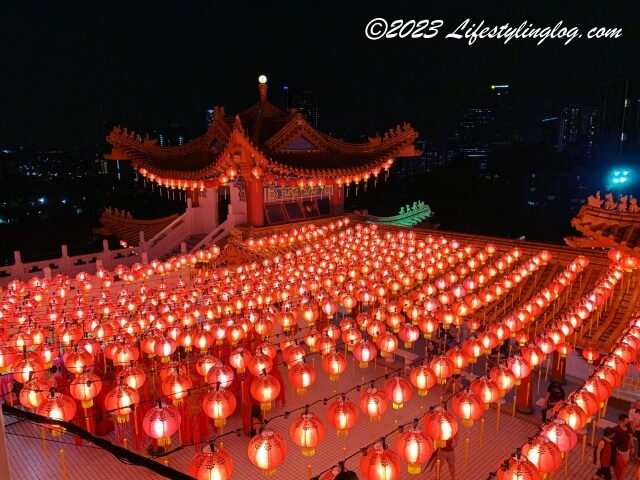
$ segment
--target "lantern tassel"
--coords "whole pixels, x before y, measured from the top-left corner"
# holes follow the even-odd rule
[[[64,450],[60,448],[60,456],[61,464],[62,476],[63,480],[67,480],[67,472],[65,459]]]

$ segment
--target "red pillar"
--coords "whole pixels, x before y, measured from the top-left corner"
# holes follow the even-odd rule
[[[554,351],[552,359],[552,369],[551,380],[559,382],[562,384],[566,384],[566,379],[565,375],[566,371],[566,357],[561,357],[558,351]]]
[[[257,227],[264,225],[264,211],[263,207],[264,201],[263,182],[262,178],[252,178],[247,181],[246,189],[247,209],[247,224]]]
[[[344,213],[344,190],[343,185],[333,184],[332,188],[331,201],[331,207],[333,215],[340,215]]]
[[[533,383],[532,379],[534,371],[531,371],[529,375],[525,378],[521,380],[521,384],[517,388],[516,393],[517,399],[516,406],[516,410],[521,413],[531,414],[535,411],[532,406],[533,390]]]

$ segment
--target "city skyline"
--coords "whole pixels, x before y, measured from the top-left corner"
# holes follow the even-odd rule
[[[203,7],[190,5],[172,12],[164,2],[105,8],[78,4],[66,9],[37,2],[19,10],[15,8],[4,21],[2,36],[5,87],[0,95],[0,144],[2,148],[39,145],[84,146],[94,141],[95,120],[101,117],[114,124],[186,124],[197,137],[196,125],[203,132],[202,112],[218,104],[235,113],[256,99],[257,75],[268,75],[270,101],[284,85],[318,89],[322,113],[319,125],[325,131],[341,134],[356,126],[371,136],[381,124],[390,127],[408,120],[424,135],[454,133],[461,105],[480,95],[489,86],[501,81],[514,86],[514,133],[528,139],[537,134],[540,119],[557,105],[596,102],[601,80],[620,74],[635,73],[638,64],[637,37],[629,4],[610,9],[594,5],[574,12],[575,2],[540,4],[534,14],[511,4],[485,6],[456,3],[425,8],[418,4],[391,6],[378,3],[345,6],[334,2],[296,4],[262,5],[249,2]],[[518,24],[525,19],[538,26],[553,26],[561,20],[586,32],[592,25],[623,29],[620,39],[576,39],[567,45],[563,39],[548,39],[541,45],[534,39],[515,39],[505,45],[503,41],[484,39],[469,45],[467,41],[444,38],[467,18],[490,25]],[[444,25],[440,34],[433,39],[366,39],[365,25],[377,17],[388,19],[442,18]]]

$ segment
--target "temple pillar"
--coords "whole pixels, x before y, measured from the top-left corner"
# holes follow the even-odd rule
[[[517,399],[516,406],[516,410],[521,413],[532,414],[534,411],[532,404],[533,392],[532,376],[533,378],[533,369],[527,377],[522,379],[520,384],[517,388],[516,393]]]
[[[191,206],[194,207],[199,207],[199,191],[196,189],[187,189],[186,192],[187,194],[187,198],[191,200]]]
[[[557,350],[553,352],[552,363],[552,369],[551,380],[556,381],[562,384],[566,384],[566,379],[565,375],[566,371],[566,357],[562,357]]]
[[[0,478],[8,480],[11,480],[10,459],[7,446],[5,428],[5,423],[2,410],[0,408]]]
[[[332,187],[331,202],[331,209],[333,215],[340,215],[344,213],[344,190],[343,185],[334,184]]]
[[[246,188],[247,212],[247,224],[255,227],[264,226],[264,210],[263,206],[264,202],[264,184],[262,178],[252,178],[247,181]]]

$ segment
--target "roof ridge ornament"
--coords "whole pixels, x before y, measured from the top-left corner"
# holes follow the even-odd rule
[[[262,102],[266,102],[267,96],[267,77],[263,74],[258,77],[259,84],[258,86],[260,97],[260,101]]]

